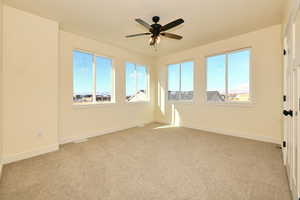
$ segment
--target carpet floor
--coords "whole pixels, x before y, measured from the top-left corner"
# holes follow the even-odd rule
[[[0,200],[6,200],[222,200],[291,200],[285,168],[282,163],[281,152],[277,145],[234,137],[221,135],[192,129],[170,127],[159,124],[151,124],[141,128],[134,128],[114,133],[92,138],[83,143],[62,145],[59,151],[13,163],[4,166],[2,178],[0,184]]]

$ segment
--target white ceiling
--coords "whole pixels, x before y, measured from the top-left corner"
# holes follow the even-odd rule
[[[225,39],[233,36],[281,23],[284,7],[285,0],[37,0],[4,0],[6,4],[48,18],[58,21],[62,30],[68,31],[120,47],[152,56],[158,56],[167,54],[219,40]],[[135,18],[141,18],[150,23],[153,15],[160,16],[162,25],[178,18],[183,18],[186,22],[178,28],[173,28],[170,32],[182,35],[184,38],[180,41],[164,38],[163,37],[157,51],[147,45],[150,36],[143,36],[139,38],[126,39],[124,35],[147,32],[143,27],[134,21]]]

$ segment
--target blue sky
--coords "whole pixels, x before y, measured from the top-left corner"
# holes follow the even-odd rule
[[[183,62],[185,63],[177,64],[173,64],[168,66],[168,90],[171,91],[179,91],[181,88],[181,91],[193,91],[193,71],[194,69],[193,62]],[[181,69],[180,68],[181,65]],[[180,84],[181,82],[181,86]]]
[[[225,91],[225,68],[226,56],[224,55],[219,55],[221,56],[216,56],[207,58],[207,90],[210,91],[218,91],[223,94]]]
[[[244,51],[237,52],[228,55],[228,88],[229,92],[248,92],[249,88],[249,73],[250,53],[249,49]],[[74,94],[92,94],[93,88],[93,54],[84,53],[77,51],[73,51],[73,80]],[[179,91],[179,87],[183,91],[192,91],[194,86],[193,83],[193,73],[194,69],[193,62],[181,63],[181,77],[180,76],[180,64],[169,65],[168,68],[169,77],[168,82],[169,91]],[[207,58],[207,91],[219,91],[223,94],[225,91],[225,69],[226,55],[219,55]],[[100,57],[96,57],[96,94],[107,93],[112,93],[112,60],[107,58]],[[147,87],[147,72],[145,67],[136,65],[132,63],[126,63],[126,94],[127,96],[135,94],[136,90],[145,90]],[[181,79],[181,87],[179,84]]]
[[[245,93],[249,92],[249,80],[250,66],[249,68],[250,62],[250,50],[246,50],[244,51],[236,52],[228,55],[228,93]],[[220,55],[207,58],[207,91],[218,91],[221,93],[225,93],[225,71],[226,55]]]
[[[93,94],[93,54],[84,53],[79,51],[73,51],[73,94]],[[107,58],[96,56],[96,94],[112,93],[112,60]],[[136,93],[136,89],[139,90],[146,90],[147,86],[147,72],[145,66],[137,66],[131,63],[126,63],[126,95],[132,95]]]
[[[107,93],[111,94],[112,92],[112,60],[110,59],[105,58],[101,57],[96,57],[96,94]]]
[[[93,55],[91,54],[84,53],[77,51],[73,51],[73,86],[74,94],[92,94],[93,90]],[[101,57],[96,57],[96,94],[109,93],[111,94],[112,90],[112,60],[107,58]]]
[[[126,63],[126,96],[130,96],[135,94],[137,92],[135,91],[146,90],[147,88],[147,71],[146,67],[133,64],[134,63]]]
[[[229,93],[245,93],[249,92],[249,74],[250,54],[250,50],[245,50],[237,52],[228,54],[228,89]],[[181,87],[181,91],[193,91],[193,62],[186,62],[179,64],[173,64],[168,66],[168,85],[169,91],[179,91]],[[225,83],[226,79],[225,75],[226,71],[226,55],[220,55],[207,58],[207,91],[218,91],[224,94],[225,92]],[[180,65],[181,67],[181,74],[180,71]]]
[[[90,54],[82,53],[78,51],[73,51],[73,93],[76,94],[92,94],[93,86],[93,73],[92,69],[93,63],[93,56]]]

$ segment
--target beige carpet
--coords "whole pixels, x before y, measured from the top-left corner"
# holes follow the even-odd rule
[[[152,124],[143,128],[136,128],[93,138],[84,143],[63,145],[59,151],[30,159],[10,164],[4,167],[3,176],[0,185],[0,200],[6,200],[291,200],[285,171],[282,162],[281,153],[276,145],[184,128],[158,128],[164,125]]]

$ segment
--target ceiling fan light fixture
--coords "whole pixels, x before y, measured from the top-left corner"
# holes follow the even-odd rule
[[[167,24],[163,26],[159,24],[158,23],[160,19],[158,16],[154,16],[152,19],[154,23],[154,24],[151,25],[139,18],[135,19],[135,21],[145,27],[150,32],[144,33],[129,35],[125,36],[128,38],[139,36],[150,35],[151,35],[150,39],[149,40],[149,45],[151,46],[155,46],[159,44],[161,39],[160,36],[161,36],[177,40],[180,40],[184,37],[172,33],[164,32],[171,29],[179,25],[185,22],[184,21],[182,18],[180,18]]]
[[[160,36],[158,36],[156,40],[156,43],[159,44],[161,40]]]
[[[153,42],[154,38],[152,37],[150,37],[149,40],[149,45]]]
[[[149,44],[150,46],[157,45],[159,44],[161,40],[160,36],[156,37],[150,37],[149,42]]]

